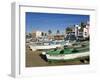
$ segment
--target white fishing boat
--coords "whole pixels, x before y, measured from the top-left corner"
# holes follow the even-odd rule
[[[54,49],[58,47],[63,47],[65,45],[71,45],[71,43],[67,42],[62,41],[64,42],[59,41],[61,42],[53,41],[51,42],[40,42],[42,43],[37,42],[36,44],[30,44],[29,46],[32,51],[35,51],[39,49],[39,50],[48,49]]]

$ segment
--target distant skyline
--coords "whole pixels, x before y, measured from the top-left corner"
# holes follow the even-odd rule
[[[85,22],[89,21],[89,15],[80,15],[76,14],[78,15],[74,14],[60,14],[56,13],[58,14],[54,13],[38,13],[30,12],[26,12],[26,32],[39,31],[48,32],[49,29],[50,31],[51,29],[52,33],[56,33],[58,29],[60,32],[60,33],[64,33],[65,29],[66,28],[71,26],[69,25],[73,25],[80,24],[82,22],[83,22],[87,23]]]

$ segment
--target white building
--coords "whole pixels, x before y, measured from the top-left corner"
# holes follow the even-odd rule
[[[75,25],[75,36],[78,37],[78,36],[82,36],[81,32],[79,30],[81,27],[79,25]]]
[[[32,37],[35,38],[42,37],[42,32],[40,31],[33,31],[32,33]]]
[[[89,26],[90,28],[89,23],[87,23],[85,28],[83,30],[83,36],[84,38],[88,38],[89,36]]]
[[[42,37],[42,32],[40,31],[36,31],[36,37]]]
[[[78,36],[78,25],[75,25],[75,36]]]

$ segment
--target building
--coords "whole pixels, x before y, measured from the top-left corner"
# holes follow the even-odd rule
[[[54,41],[54,35],[48,35],[48,40],[52,41],[53,39]]]
[[[54,35],[54,40],[64,40],[64,35],[59,35],[61,34],[57,35]]]
[[[83,30],[83,36],[84,38],[88,38],[89,36],[89,28],[90,26],[88,22],[87,22],[86,26]]]
[[[79,25],[75,25],[75,35],[76,37],[81,36],[83,36],[83,31],[80,31],[81,27]]]
[[[32,38],[37,38],[42,37],[42,32],[40,31],[33,31],[32,34]]]
[[[32,38],[32,37],[31,33],[26,33],[26,39],[31,38]]]
[[[69,40],[73,41],[76,40],[83,39],[83,31],[79,30],[82,28],[78,25],[73,26],[75,27],[71,27],[72,29],[72,31],[66,34],[65,40]]]
[[[75,35],[78,39],[81,38],[82,39],[83,38],[84,39],[89,38],[89,28],[90,26],[88,21],[85,25],[86,26],[81,29],[83,30],[79,30],[82,28],[78,25],[76,25],[75,28]]]
[[[66,32],[65,39],[66,40],[83,40],[89,38],[89,28],[90,26],[88,21],[82,28],[80,25],[76,25],[73,27],[71,27],[72,31],[71,31],[67,33]]]
[[[75,32],[71,32],[67,34],[66,35],[64,39],[67,40],[73,41],[76,40]]]

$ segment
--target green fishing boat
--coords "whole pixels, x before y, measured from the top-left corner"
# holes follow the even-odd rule
[[[46,52],[45,53],[46,57],[48,61],[55,60],[68,60],[77,58],[82,57],[89,56],[89,48],[87,47],[83,48],[77,48],[79,49],[71,48],[57,49],[58,48],[51,50],[50,50]]]

